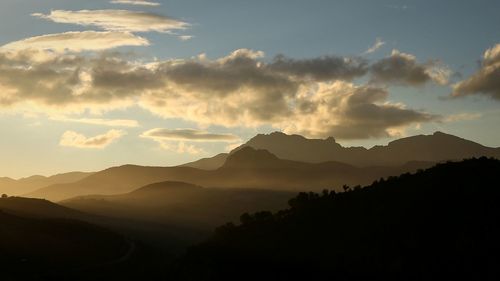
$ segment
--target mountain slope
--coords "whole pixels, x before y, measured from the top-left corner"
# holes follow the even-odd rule
[[[62,200],[81,195],[99,194],[106,195],[126,193],[145,185],[168,180],[180,180],[188,178],[201,178],[209,172],[187,167],[147,167],[132,165],[124,165],[107,169],[96,173],[84,179],[74,183],[51,185],[27,194],[26,197],[45,198],[54,201]]]
[[[288,199],[292,197],[295,193],[274,191],[245,189],[227,189],[205,188],[191,184],[167,181],[148,185],[129,193],[119,195],[103,196],[96,195],[79,197],[62,201],[62,205],[88,213],[99,215],[168,224],[182,225],[197,228],[210,229],[224,222],[237,219],[242,212],[248,212],[262,209],[277,210],[285,206]]]
[[[79,172],[72,172],[68,173],[59,174],[48,177],[38,175],[20,179],[16,180],[9,178],[0,178],[0,193],[16,196],[31,192],[37,189],[47,186],[55,184],[59,184],[75,182],[80,180],[92,174],[93,173]]]
[[[461,160],[467,158],[482,156],[500,158],[500,149],[486,147],[474,142],[441,132],[437,132],[432,135],[420,135],[399,139],[391,142],[386,146],[376,146],[370,149],[359,147],[343,147],[332,138],[324,139],[310,139],[297,135],[287,135],[283,133],[276,132],[268,135],[260,134],[251,139],[246,143],[235,149],[235,151],[248,146],[258,149],[265,149],[282,159],[286,159],[304,162],[317,163],[329,161],[336,161],[359,166],[375,166],[398,165],[413,161],[440,162],[450,160]]]
[[[6,213],[13,214],[25,217],[42,218],[56,218],[79,219],[83,219],[87,217],[87,215],[75,210],[70,209],[51,202],[46,200],[40,199],[27,198],[17,197],[10,197],[8,198],[0,198],[0,210]]]
[[[122,237],[99,227],[79,221],[58,219],[36,219],[9,214],[0,211],[0,223],[2,227],[0,234],[0,263],[2,267],[2,280],[57,280],[58,276],[97,266],[114,260],[126,253],[128,245]]]
[[[326,192],[322,194],[303,193],[289,201],[290,208],[276,213],[264,212],[241,215],[241,225],[228,224],[217,229],[215,235],[204,243],[192,248],[180,262],[178,280],[393,280],[496,280],[500,274],[500,254],[500,222],[500,192],[499,185],[500,161],[482,158],[453,163],[440,164],[430,169],[412,175],[406,174],[375,183],[362,189],[357,189],[344,193]]]
[[[203,158],[193,162],[187,163],[180,166],[183,167],[190,167],[199,169],[204,170],[214,170],[221,167],[223,165],[227,158],[229,154],[227,153],[220,153],[215,156],[207,158]]]
[[[353,185],[360,184],[367,184],[381,177],[398,175],[402,173],[427,167],[432,164],[421,162],[408,165],[393,167],[365,167],[361,168],[346,164],[336,162],[314,163],[307,163],[280,159],[265,150],[256,150],[248,146],[230,155],[223,166],[216,170],[208,171],[185,167],[145,167],[129,165],[111,168],[94,174],[76,183],[49,186],[26,195],[28,197],[43,198],[53,201],[63,200],[78,196],[95,194],[110,195],[130,192],[145,185],[163,181],[178,181],[207,187],[228,188],[251,188],[288,191],[321,190],[325,188],[335,188],[340,189],[342,185],[347,184]]]

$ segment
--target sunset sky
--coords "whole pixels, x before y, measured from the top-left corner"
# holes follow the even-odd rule
[[[277,131],[314,138],[333,137],[344,146],[386,144],[395,138],[442,131],[495,147],[500,145],[500,1],[423,1],[355,1],[301,1],[287,0],[264,1],[150,0],[85,0],[1,0],[0,9],[0,176],[20,177],[35,174],[47,175],[71,171],[91,171],[128,163],[144,165],[175,165],[228,151],[256,134]]]

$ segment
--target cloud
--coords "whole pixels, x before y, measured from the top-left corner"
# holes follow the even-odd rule
[[[340,139],[358,139],[388,137],[395,136],[395,133],[399,133],[412,124],[426,122],[438,121],[441,117],[424,112],[408,109],[404,105],[387,102],[388,93],[386,89],[370,86],[355,86],[354,84],[341,81],[331,83],[325,83],[320,85],[313,95],[306,98],[298,98],[297,103],[297,111],[293,118],[284,121],[281,126],[285,132],[302,134],[307,136],[324,138],[330,136]]]
[[[182,116],[186,119],[207,125],[212,124],[223,124],[227,126],[237,126],[243,124],[247,126],[258,126],[264,124],[275,123],[294,114],[292,106],[301,85],[327,80],[350,79],[364,74],[364,61],[353,58],[344,58],[332,56],[298,60],[279,56],[269,63],[265,63],[261,59],[265,53],[246,49],[239,49],[226,56],[215,60],[210,60],[205,57],[190,60],[165,62],[156,66],[169,82],[165,91],[152,93],[143,97],[140,102],[142,106],[159,115],[168,118]]]
[[[138,127],[139,125],[138,121],[136,120],[122,119],[111,119],[89,118],[70,118],[63,116],[53,116],[49,118],[51,120],[63,122],[70,122],[86,124],[95,125],[107,126],[114,127]]]
[[[113,10],[81,10],[77,11],[57,10],[53,10],[48,14],[34,13],[33,16],[59,23],[75,24],[85,26],[93,26],[110,31],[135,32],[148,32],[152,31],[161,32],[169,32],[172,30],[184,29],[188,27],[188,23],[172,18],[165,16],[144,12],[124,10]]]
[[[73,131],[66,131],[62,136],[60,141],[60,145],[70,147],[83,148],[102,149],[106,147],[116,140],[120,138],[126,134],[123,130],[115,130],[113,129],[104,134],[99,135],[94,137],[87,137],[83,135]]]
[[[156,128],[145,132],[140,136],[146,138],[180,141],[201,142],[234,142],[241,141],[240,137],[230,134],[219,134],[211,133],[194,129],[172,129]]]
[[[369,54],[374,52],[380,48],[387,43],[380,38],[376,38],[376,40],[374,44],[363,53],[365,54]]]
[[[110,3],[117,4],[127,4],[132,5],[149,6],[160,6],[161,4],[156,2],[152,2],[143,0],[113,0],[115,1],[110,1]]]
[[[181,35],[177,37],[182,41],[186,41],[190,40],[195,36],[189,35]]]
[[[166,118],[182,116],[186,119],[193,120],[205,124],[222,124],[229,125],[246,124],[250,125],[273,120],[278,116],[287,115],[289,110],[286,99],[292,98],[297,91],[298,83],[286,76],[271,70],[258,60],[262,53],[244,49],[236,51],[225,57],[216,60],[200,59],[195,59],[180,61],[168,61],[156,65],[157,73],[161,73],[164,78],[168,82],[162,91],[152,91],[141,99],[140,105],[155,113]]]
[[[53,56],[47,55],[43,60],[39,60],[40,51],[24,50],[19,52],[0,53],[0,88],[4,90],[0,92],[0,107],[28,106],[33,109],[57,111],[61,113],[81,112],[86,109],[96,112],[126,107],[134,104],[134,99],[144,90],[158,86],[154,75],[146,75],[147,68],[125,60],[119,56],[112,53],[106,53],[96,56],[62,55]]]
[[[370,69],[372,77],[371,78],[372,82],[381,83],[390,83],[413,86],[420,86],[431,81],[444,85],[448,83],[449,76],[451,75],[451,71],[445,66],[436,61],[430,61],[425,64],[419,64],[414,55],[400,52],[397,50],[393,50],[390,56],[380,60],[372,65]]]
[[[326,81],[339,79],[344,80],[351,80],[357,77],[363,76],[366,72],[367,62],[360,58],[354,58],[331,56],[326,56],[309,59],[302,59],[298,60],[279,55],[267,67],[275,72],[287,75],[291,75],[299,79],[311,79],[315,81]]]
[[[403,104],[390,104],[387,89],[373,86],[357,86],[351,83],[352,79],[363,76],[366,71],[366,63],[362,59],[335,57],[331,56],[306,59],[291,59],[282,56],[270,61],[265,61],[263,52],[246,49],[240,49],[218,59],[210,59],[203,55],[189,59],[174,59],[147,63],[116,53],[107,52],[99,55],[66,54],[48,57],[44,60],[35,60],[39,52],[0,53],[0,107],[9,108],[24,106],[52,112],[49,116],[90,112],[94,113],[137,105],[163,118],[178,118],[193,122],[202,127],[213,125],[251,128],[267,126],[305,134],[309,136],[334,136],[340,138],[361,138],[386,136],[413,123],[435,121],[435,116],[424,112],[408,109]]]
[[[459,114],[454,114],[444,117],[442,121],[445,122],[452,122],[467,121],[476,120],[482,117],[482,114],[480,113],[457,113]]]
[[[460,97],[472,95],[480,95],[487,96],[495,100],[500,101],[500,44],[496,44],[495,46],[485,51],[480,69],[470,77],[453,85],[452,97]]]
[[[1,47],[2,50],[15,51],[30,49],[47,50],[60,53],[65,52],[98,51],[125,46],[148,46],[150,42],[146,39],[128,32],[122,32],[108,31],[104,32],[88,31],[83,31],[79,32],[69,32],[53,34],[49,34],[40,36],[32,37],[9,43]]]
[[[141,134],[139,137],[151,139],[158,143],[162,149],[180,154],[187,154],[198,155],[206,152],[202,148],[192,143],[201,142],[227,142],[229,143],[242,141],[238,137],[230,134],[219,134],[211,133],[194,129],[172,129],[156,128],[147,131]]]

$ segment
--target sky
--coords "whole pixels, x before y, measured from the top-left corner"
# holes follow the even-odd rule
[[[369,147],[407,136],[443,131],[493,147],[500,147],[500,16],[500,2],[490,0],[466,1],[344,0],[315,1],[163,0],[64,0],[2,0],[0,4],[0,142],[0,175],[18,178],[35,174],[49,175],[69,171],[94,171],[117,165],[130,164],[162,166],[176,165],[228,151],[257,134],[278,131],[314,138],[334,137],[341,145]]]

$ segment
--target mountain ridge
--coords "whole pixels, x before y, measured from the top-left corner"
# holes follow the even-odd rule
[[[391,141],[386,145],[377,145],[370,148],[360,147],[342,147],[332,136],[325,139],[309,139],[300,135],[290,135],[280,132],[273,132],[269,134],[259,134],[249,140],[226,155],[226,158],[238,150],[248,146],[258,149],[264,149],[282,159],[311,163],[317,163],[335,161],[362,167],[373,166],[388,166],[403,165],[411,161],[430,162],[440,162],[450,160],[460,160],[468,158],[485,156],[489,157],[500,158],[500,148],[488,147],[466,139],[438,131],[430,135],[418,135],[406,137]],[[208,158],[203,158],[203,167],[207,170],[213,170],[222,166],[221,160],[223,156],[219,154],[212,161]],[[196,161],[183,165],[195,167],[200,164]]]
[[[228,155],[223,165],[212,170],[199,169],[185,166],[165,167],[147,167],[135,165],[124,165],[103,170],[74,183],[53,185],[25,194],[29,197],[42,198],[58,201],[78,196],[95,194],[112,195],[130,192],[145,185],[166,181],[178,181],[201,186],[224,188],[255,188],[294,191],[312,190],[317,191],[323,188],[339,188],[345,184],[351,185],[368,184],[382,177],[395,176],[431,166],[438,162],[483,156],[500,156],[500,150],[483,146],[474,142],[440,132],[429,135],[420,135],[396,140],[385,146],[378,146],[368,149],[358,147],[345,149],[332,138],[321,140],[310,140],[298,135],[291,136],[276,132],[268,135],[258,135],[245,144],[234,150]],[[292,158],[299,158],[304,155],[308,156],[307,161]],[[266,145],[270,146],[270,150],[261,147]],[[285,141],[275,141],[276,137]],[[322,158],[314,158],[319,154]],[[326,161],[311,161],[315,159]],[[366,164],[360,166],[360,161]]]
[[[216,170],[209,171],[186,167],[147,167],[128,165],[110,168],[96,173],[78,182],[49,186],[25,195],[26,197],[43,198],[53,201],[60,201],[75,197],[89,195],[114,195],[127,193],[149,184],[166,181],[183,182],[195,185],[216,188],[238,188],[263,189],[287,191],[321,190],[327,187],[340,189],[343,184],[367,184],[381,177],[396,176],[405,172],[409,172],[428,167],[434,163],[422,163],[416,162],[406,166],[388,167],[359,167],[334,161],[319,163],[310,163],[281,159],[265,150],[258,150],[251,147],[247,147],[232,154],[223,166]]]
[[[93,174],[92,172],[70,172],[57,174],[51,176],[47,176],[35,175],[18,179],[13,179],[8,177],[4,177],[0,178],[0,193],[17,196],[28,193],[40,188],[54,184],[67,183],[78,181],[84,178]]]

